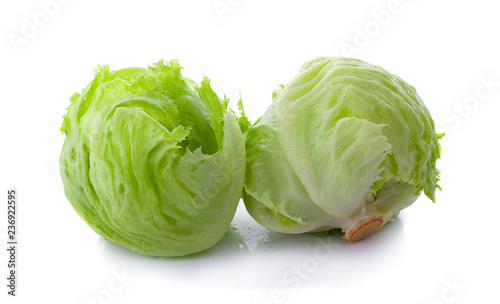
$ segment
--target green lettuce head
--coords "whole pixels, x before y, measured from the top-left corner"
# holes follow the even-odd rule
[[[198,85],[180,74],[181,67],[177,61],[173,60],[168,63],[161,61],[147,68],[127,68],[111,72],[108,66],[98,67],[94,80],[81,93],[73,96],[61,129],[67,135],[60,158],[61,173],[66,195],[76,211],[91,228],[108,240],[143,254],[155,256],[180,256],[205,250],[215,244],[226,231],[234,215],[242,190],[245,171],[245,156],[244,141],[236,116],[227,108],[228,100],[219,98],[211,88],[207,77]]]
[[[415,89],[400,78],[378,67],[356,59],[344,58],[317,58],[305,64],[294,79],[274,92],[272,104],[265,113],[248,131],[246,144],[247,168],[244,195],[245,204],[250,214],[261,224],[271,230],[287,233],[320,232],[341,228],[349,241],[357,241],[373,233],[416,200],[422,191],[434,202],[439,173],[435,165],[440,153],[438,141],[441,135],[435,133],[434,124],[430,114]]]

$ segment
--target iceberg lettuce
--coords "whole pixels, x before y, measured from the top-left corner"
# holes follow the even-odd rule
[[[60,158],[60,168],[66,196],[82,219],[94,230],[108,240],[143,254],[155,256],[180,256],[205,250],[215,244],[225,233],[234,215],[242,191],[245,169],[245,155],[244,140],[236,117],[228,107],[228,100],[219,98],[211,88],[207,77],[199,85],[181,75],[181,67],[175,59],[169,62],[160,61],[147,68],[129,68],[113,71],[107,66],[98,67],[94,79],[81,93],[73,96],[61,128],[66,135]]]
[[[247,168],[243,197],[247,209],[254,219],[270,230],[288,233],[320,232],[341,228],[348,241],[358,241],[378,230],[403,209],[411,205],[423,191],[433,202],[439,178],[436,162],[440,155],[439,137],[443,135],[436,134],[431,115],[414,88],[397,76],[377,66],[356,59],[321,57],[304,64],[298,75],[287,84],[279,86],[273,94],[273,102],[262,117],[248,131],[246,144]]]

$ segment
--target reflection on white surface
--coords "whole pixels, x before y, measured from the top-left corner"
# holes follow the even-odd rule
[[[218,244],[206,251],[185,257],[171,258],[160,258],[144,256],[99,238],[104,261],[113,269],[127,268],[128,273],[138,278],[151,279],[209,288],[269,291],[275,289],[292,292],[299,287],[328,287],[333,289],[371,279],[376,275],[393,267],[397,267],[406,251],[402,221],[397,219],[367,239],[356,243],[350,243],[336,235],[321,237],[312,234],[290,235],[269,231],[261,226],[252,219],[241,204],[230,228]]]
[[[226,237],[230,237],[231,234],[236,234],[242,240],[244,244],[239,244],[239,248],[243,248],[246,247],[250,251],[254,251],[262,244],[268,243],[269,239],[269,231],[263,227],[259,227],[251,223],[239,223],[233,223],[226,233]]]

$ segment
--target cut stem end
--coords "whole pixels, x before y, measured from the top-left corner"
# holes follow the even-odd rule
[[[385,219],[381,216],[375,216],[365,219],[361,220],[354,225],[349,231],[346,235],[346,239],[350,242],[356,242],[361,240],[376,232],[382,225]]]

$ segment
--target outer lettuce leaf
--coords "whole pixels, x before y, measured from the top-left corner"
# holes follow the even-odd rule
[[[257,124],[250,128],[247,138],[247,167],[244,196],[245,203],[250,214],[255,218],[259,218],[262,225],[272,230],[292,233],[301,233],[319,228],[330,216],[314,204],[301,182],[288,162],[280,143],[276,131],[276,103],[273,103]]]
[[[346,218],[357,212],[361,211],[365,202],[364,197],[370,190],[371,185],[376,181],[381,179],[382,163],[391,149],[386,137],[382,135],[382,125],[377,125],[363,119],[349,117],[340,119],[333,128],[313,134],[317,137],[304,138],[310,145],[298,146],[296,150],[286,152],[294,168],[314,202],[330,214],[342,218]],[[290,132],[285,134],[281,133],[281,138],[284,146],[292,145],[293,136],[286,136],[295,132],[294,128],[302,124],[295,118],[296,126],[286,125]]]
[[[411,205],[418,197],[418,193],[415,186],[404,182],[398,182],[393,178],[392,178],[382,186],[379,190],[376,195],[375,205],[378,210],[383,213],[396,213]]]

